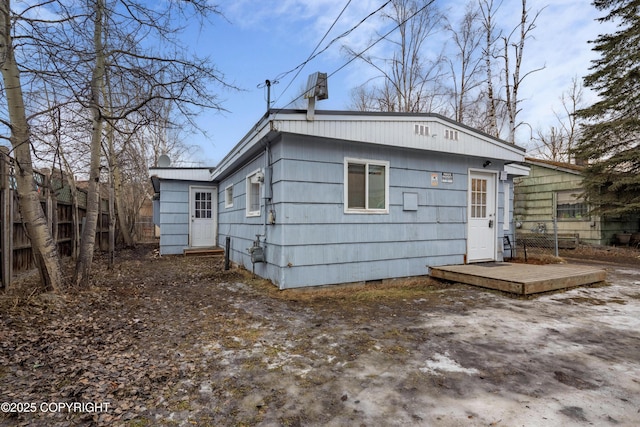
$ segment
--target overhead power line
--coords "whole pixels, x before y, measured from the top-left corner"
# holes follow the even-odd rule
[[[282,92],[280,96],[273,102],[277,102],[280,98],[289,88],[293,82],[298,76],[304,67],[314,56],[317,50],[341,17],[347,8],[350,4],[352,0],[348,0],[347,2],[337,17],[336,17],[331,25],[322,38],[317,44],[309,56],[302,64],[297,67],[297,71],[293,78],[291,79],[289,83]],[[282,79],[287,75],[295,70],[295,69],[288,72],[284,73],[277,77],[277,79]]]
[[[353,27],[339,35],[330,41],[322,50],[315,52],[322,41],[316,47],[311,55],[304,61],[292,69],[278,75],[272,82],[277,82],[291,73],[299,70],[311,61],[326,51],[337,42],[350,34],[369,19],[387,6],[392,1],[389,0],[362,19],[355,25]],[[350,0],[333,23],[332,28],[350,3]],[[293,78],[287,87],[287,88],[293,83]],[[328,35],[328,30],[323,39]]]
[[[400,27],[423,11],[434,3],[435,0],[431,0],[422,7],[415,12],[390,30],[357,54],[356,54],[346,62],[335,70],[327,75],[327,79],[332,76],[339,72],[356,59],[361,57],[365,53],[376,45],[381,41],[385,39]],[[278,110],[279,111],[284,109],[301,98],[305,95],[306,91],[305,91],[287,104]],[[385,3],[381,8],[377,9],[375,13],[380,10],[391,1]],[[364,18],[368,19],[371,14],[366,18]]]

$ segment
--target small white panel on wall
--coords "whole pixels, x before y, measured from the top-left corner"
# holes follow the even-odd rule
[[[403,210],[406,211],[417,211],[418,209],[418,193],[405,193],[407,192],[403,193]]]

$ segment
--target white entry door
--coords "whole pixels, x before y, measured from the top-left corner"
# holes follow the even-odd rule
[[[217,191],[213,188],[207,187],[190,187],[190,230],[189,243],[190,247],[200,247],[215,246],[216,222]]]
[[[496,257],[497,200],[496,195],[496,174],[477,171],[470,171],[469,176],[468,205],[468,228],[467,251],[467,262],[495,261]]]

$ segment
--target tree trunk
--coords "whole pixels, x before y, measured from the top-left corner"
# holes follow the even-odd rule
[[[1,69],[11,125],[11,142],[16,168],[16,176],[17,190],[20,209],[31,243],[33,255],[40,274],[41,282],[45,290],[61,291],[65,289],[65,282],[56,243],[53,239],[35,187],[30,146],[30,132],[26,116],[18,66],[14,55],[11,35],[10,0],[0,0],[0,55],[3,59]]]
[[[487,120],[487,128],[488,133],[499,138],[499,131],[497,121],[497,109],[496,107],[497,101],[493,86],[493,82],[492,61],[494,48],[493,31],[494,26],[493,21],[493,0],[481,3],[481,12],[483,13],[485,37],[485,50],[484,54],[485,60],[485,65],[487,76],[487,101],[488,105]]]
[[[80,252],[77,261],[74,282],[78,285],[87,284],[90,276],[95,244],[97,224],[99,212],[100,192],[99,184],[102,134],[102,125],[103,121],[101,103],[100,103],[105,72],[104,57],[102,42],[102,23],[104,7],[104,0],[97,0],[95,6],[94,29],[94,45],[96,56],[91,82],[91,97],[90,101],[92,113],[92,135],[90,149],[90,167],[85,224],[81,238]]]
[[[110,171],[109,188],[109,204],[108,208],[109,218],[109,269],[113,269],[115,261],[115,229],[116,221],[114,203],[115,194],[113,180],[112,176]]]
[[[120,233],[123,238],[124,244],[126,247],[130,247],[134,246],[134,242],[130,225],[127,220],[127,215],[125,210],[124,197],[123,199],[124,193],[121,171],[119,165],[115,162],[113,169],[113,180],[115,196],[115,204]]]

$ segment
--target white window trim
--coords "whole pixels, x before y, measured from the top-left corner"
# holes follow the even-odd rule
[[[389,161],[354,158],[344,157],[344,182],[343,198],[344,214],[389,214],[389,183],[390,165]],[[374,209],[366,208],[364,209],[348,208],[348,167],[349,163],[362,164],[366,166],[365,171],[368,170],[368,165],[385,166],[385,209]],[[368,179],[365,179],[365,203],[368,203]]]
[[[231,184],[226,187],[225,186],[224,192],[225,208],[229,208],[233,207],[233,194],[234,186],[235,185]],[[229,198],[229,190],[231,190],[231,197],[229,201]]]
[[[256,211],[250,211],[251,203],[251,182],[252,178],[256,176],[262,170],[257,169],[246,176],[246,193],[245,197],[246,201],[246,217],[257,217],[261,215],[261,210],[262,206],[261,202],[262,196],[262,183],[259,182],[259,209]]]

